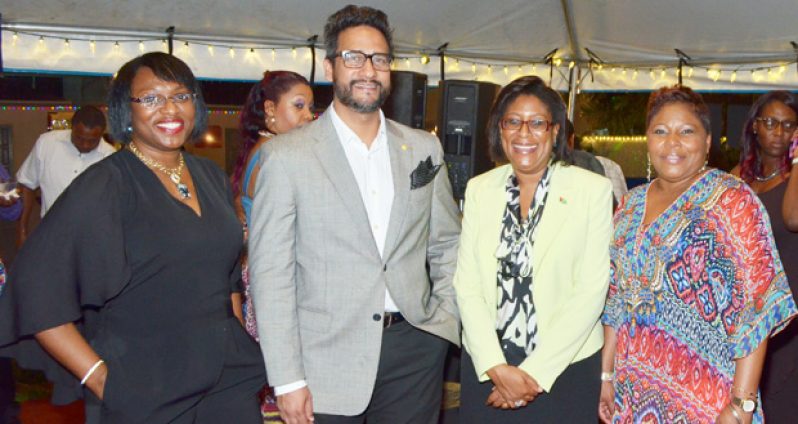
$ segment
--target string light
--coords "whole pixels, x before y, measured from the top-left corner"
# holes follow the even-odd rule
[[[652,68],[649,73],[651,79],[654,80],[655,80],[655,76],[654,71]]]
[[[144,44],[143,41],[139,41],[139,51],[143,53],[145,50]]]
[[[505,65],[503,68],[503,71],[505,75],[509,75],[509,70],[508,66]]]
[[[229,47],[229,54],[230,58],[234,58],[235,56],[235,51],[233,47]]]
[[[666,76],[666,72],[664,68],[662,70],[661,68],[660,76],[661,78],[665,78]]]
[[[213,45],[209,45],[208,48],[209,54],[210,56],[214,56],[214,50]]]
[[[691,78],[693,75],[694,68],[692,67],[690,67],[688,71],[688,78]]]
[[[492,72],[492,66],[490,63],[487,68],[487,71],[490,75]]]
[[[425,55],[422,55],[419,60],[422,65],[425,65],[429,63],[430,61],[430,60],[429,56]]]
[[[472,73],[476,74],[477,70],[477,65],[474,63],[472,63],[471,70],[472,68]]]
[[[64,42],[64,47],[68,49],[70,46],[70,44],[69,39],[65,39]]]
[[[569,69],[573,69],[575,65],[575,61],[571,61],[569,64]]]
[[[249,52],[250,54],[254,54],[255,52],[254,48],[250,48]]]
[[[734,83],[737,77],[737,71],[733,71],[730,78],[730,83]]]
[[[39,44],[42,45],[44,44],[44,38],[45,37],[41,36],[39,38]]]
[[[559,67],[561,65],[562,61],[563,60],[559,58],[555,58],[553,62],[555,66]]]
[[[292,50],[291,55],[292,53],[292,58],[295,59],[296,59],[297,55],[297,52],[296,47],[293,47]]]
[[[15,43],[16,42],[18,38],[18,34],[17,32],[13,32],[12,39]]]
[[[271,50],[271,55],[273,63],[274,62],[276,61],[276,51],[273,47]]]
[[[632,75],[632,79],[635,80],[636,80],[636,79],[638,75],[638,71],[639,70],[635,69]]]
[[[96,44],[95,40],[91,40],[90,43],[90,49],[93,55],[95,52],[96,48]]]
[[[114,43],[114,48],[115,50],[119,50],[120,46],[118,41]]]

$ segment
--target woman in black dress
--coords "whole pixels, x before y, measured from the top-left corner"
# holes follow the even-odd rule
[[[109,118],[114,137],[127,143],[126,148],[86,170],[65,191],[21,250],[0,303],[0,346],[24,339],[9,347],[23,366],[44,368],[59,388],[53,400],[67,402],[82,394],[86,399],[86,422],[133,423],[261,423],[256,393],[266,381],[260,352],[232,311],[240,296],[239,252],[242,246],[242,229],[233,208],[231,192],[225,174],[209,161],[180,152],[185,142],[205,132],[207,112],[197,81],[185,63],[164,53],[148,53],[124,64],[112,84],[109,101]],[[31,335],[59,364],[49,363],[42,355],[31,355],[31,346],[23,341]]]
[[[798,133],[798,96],[787,91],[774,91],[761,96],[752,107],[744,127],[743,146],[740,163],[731,172],[746,181],[759,196],[769,215],[775,240],[793,296],[798,295],[798,234],[795,227],[791,229],[788,214],[798,209],[798,173],[789,155],[790,142]],[[794,423],[798,414],[798,325],[793,323],[769,342],[766,360],[762,376],[762,406],[767,424]]]

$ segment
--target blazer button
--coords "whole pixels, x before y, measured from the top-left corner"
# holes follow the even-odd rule
[[[381,321],[383,318],[384,317],[380,314],[376,313],[373,316],[373,320],[376,321]]]

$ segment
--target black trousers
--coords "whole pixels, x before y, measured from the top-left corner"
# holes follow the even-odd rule
[[[379,363],[374,392],[365,412],[357,416],[343,416],[323,414],[315,414],[315,424],[416,424],[437,423],[441,408],[443,388],[443,372],[445,356],[450,342],[416,328],[405,321],[386,328],[383,333]]]
[[[228,342],[223,371],[214,385],[208,390],[196,393],[187,393],[178,400],[165,404],[134,405],[130,401],[123,409],[110,412],[103,408],[102,402],[85,389],[86,424],[132,424],[137,423],[208,424],[230,423],[241,424],[263,424],[260,409],[260,404],[257,394],[265,384],[265,369],[260,356],[253,356],[253,342],[242,328],[234,333]],[[149,417],[142,420],[142,416]]]
[[[600,350],[589,357],[568,366],[556,381],[550,392],[543,392],[531,403],[524,407],[513,410],[496,409],[485,404],[494,386],[490,381],[479,383],[470,354],[463,348],[461,364],[461,403],[459,414],[461,424],[470,424],[496,423],[509,424],[568,423],[579,424],[583,423],[594,424],[598,422],[597,413],[600,390],[601,356]],[[520,361],[507,360],[510,364],[517,365]]]

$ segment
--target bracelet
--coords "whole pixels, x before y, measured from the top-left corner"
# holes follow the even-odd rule
[[[615,372],[602,372],[600,376],[600,380],[603,382],[610,382],[614,381],[615,376]]]
[[[792,165],[798,165],[798,156],[796,156],[796,157],[792,159]],[[798,154],[797,152],[796,154]]]
[[[742,418],[737,411],[735,407],[730,405],[731,406],[730,408],[732,413],[738,424],[743,424]]]
[[[86,372],[86,373],[80,382],[81,385],[85,385],[86,382],[91,376],[104,362],[104,360],[100,359]]]
[[[757,393],[755,392],[747,391],[744,389],[733,386],[732,387],[730,391],[732,395],[738,394],[748,399],[754,399],[754,401],[757,397]]]

